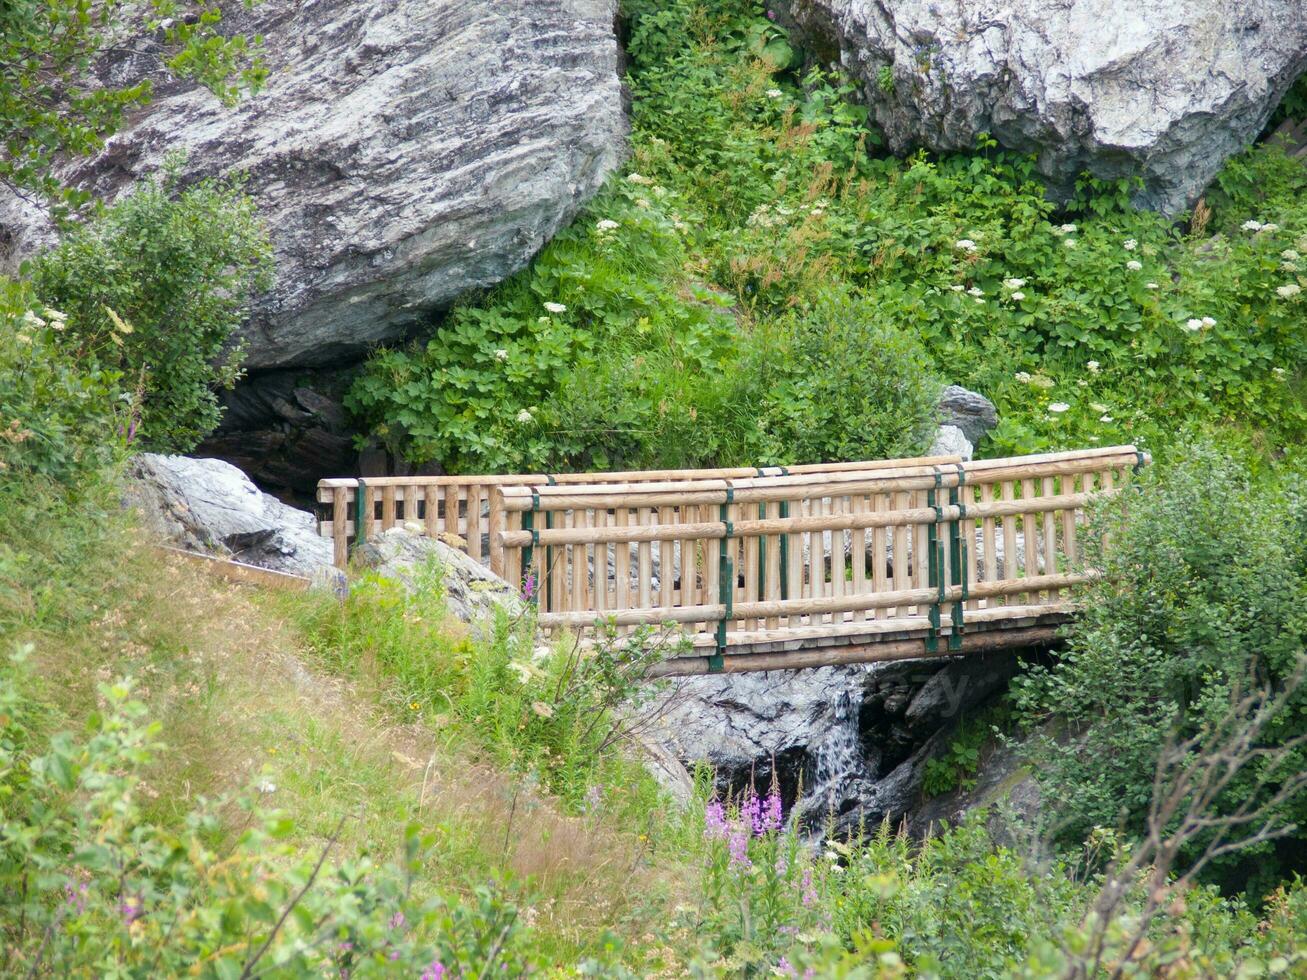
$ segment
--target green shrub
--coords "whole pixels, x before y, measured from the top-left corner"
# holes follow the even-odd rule
[[[24,285],[0,279],[0,480],[12,480],[26,473],[72,484],[120,458],[131,424],[131,407],[120,389],[121,373],[101,367],[94,358],[80,354],[63,311],[47,308],[35,302]]]
[[[1068,649],[1053,666],[1035,667],[1016,682],[1016,701],[1029,720],[1055,719],[1065,730],[1060,737],[1042,736],[1034,741],[1035,770],[1065,841],[1079,841],[1096,825],[1140,833],[1153,792],[1156,760],[1169,734],[1190,738],[1225,714],[1233,695],[1257,685],[1281,685],[1293,674],[1307,638],[1307,508],[1298,482],[1252,481],[1240,466],[1211,449],[1190,446],[1169,465],[1152,467],[1141,479],[1140,489],[1100,515],[1112,543],[1104,552],[1091,535],[1088,561],[1110,577],[1087,592],[1083,611],[1070,628]],[[1282,878],[1279,853],[1289,862],[1304,838],[1300,831],[1278,851],[1272,842],[1219,861],[1212,866],[1215,879],[1258,896]],[[1284,774],[1307,767],[1307,755],[1300,746],[1277,771],[1268,758],[1253,759],[1218,802],[1221,814],[1274,792]],[[1307,691],[1301,690],[1259,738],[1259,751],[1267,752],[1300,736],[1307,707]],[[1299,793],[1278,809],[1277,820],[1302,826],[1307,813],[1307,794]],[[1181,861],[1192,860],[1211,838],[1197,839]]]
[[[215,428],[221,414],[213,388],[231,386],[239,376],[242,350],[229,344],[255,292],[271,283],[271,248],[251,201],[236,184],[203,181],[182,191],[178,184],[178,161],[173,160],[159,180],[143,184],[131,194],[84,223],[67,228],[60,246],[34,260],[28,269],[36,295],[67,315],[67,336],[83,358],[95,358],[123,375],[126,384],[141,394],[138,440],[144,449],[184,453]]]
[[[29,736],[33,714],[40,709],[26,694],[21,655],[0,664],[0,890],[8,897],[0,910],[0,939],[9,969],[29,977],[193,975],[226,979],[270,972],[280,977],[391,976],[397,970],[466,977],[500,969],[518,976],[533,966],[516,909],[486,887],[473,902],[450,905],[414,879],[425,843],[411,830],[401,863],[379,866],[366,858],[337,861],[330,841],[309,857],[282,843],[292,828],[286,816],[250,809],[245,827],[229,850],[219,853],[213,848],[218,822],[212,805],[196,811],[176,830],[144,821],[140,812],[141,772],[157,749],[157,727],[147,724],[127,682],[101,686],[101,706],[81,738],[62,732],[40,746]]]

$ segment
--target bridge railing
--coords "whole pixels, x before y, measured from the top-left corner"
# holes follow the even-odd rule
[[[418,522],[429,536],[444,535],[473,558],[489,565],[496,573],[503,574],[502,558],[494,542],[494,532],[502,529],[501,514],[496,508],[494,488],[505,486],[623,485],[673,481],[686,482],[754,477],[767,478],[795,475],[834,474],[892,468],[909,463],[944,464],[958,462],[957,456],[940,456],[909,460],[862,461],[777,467],[753,467],[583,473],[342,478],[323,479],[318,483],[319,535],[333,539],[334,563],[343,568],[347,564],[351,546],[371,534],[405,522]]]
[[[893,461],[875,468],[710,479],[567,485],[499,485],[492,489],[491,512],[501,515],[493,536],[506,578],[520,583],[538,605],[540,626],[550,629],[583,628],[605,619],[624,632],[648,624],[679,623],[695,648],[770,650],[813,637],[850,639],[925,634],[928,649],[957,647],[963,630],[1070,611],[1069,590],[1094,574],[1078,567],[1084,509],[1095,496],[1116,492],[1145,458],[1132,445],[980,462]]]

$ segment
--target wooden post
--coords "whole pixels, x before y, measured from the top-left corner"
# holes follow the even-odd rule
[[[332,491],[332,514],[333,562],[335,566],[342,569],[346,567],[348,562],[348,532],[347,523],[349,519],[348,502],[348,490],[344,487],[335,487]]]

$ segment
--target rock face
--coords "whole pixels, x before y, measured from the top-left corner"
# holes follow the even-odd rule
[[[994,653],[948,661],[930,660],[686,678],[665,694],[643,735],[686,764],[705,761],[715,767],[719,789],[737,794],[750,785],[764,793],[775,779],[788,808],[795,808],[804,827],[817,832],[830,823],[836,833],[906,818],[922,828],[969,805],[965,799],[954,799],[932,808],[922,822],[914,814],[923,804],[921,788],[926,762],[945,749],[954,726],[969,712],[1005,689],[1019,661],[1013,653]],[[994,794],[975,797],[989,803]]]
[[[1005,147],[1037,155],[1039,168],[1056,194],[1066,196],[1083,170],[1104,178],[1143,177],[1136,204],[1173,214],[1190,206],[1229,155],[1241,149],[1258,134],[1296,76],[1307,70],[1307,8],[1298,0],[1141,0],[1127,5],[1108,0],[789,0],[780,4],[783,19],[796,23],[805,44],[820,58],[840,62],[862,81],[875,117],[895,153],[919,146],[941,151],[972,149],[980,132],[989,133]]]
[[[611,0],[267,0],[248,13],[229,3],[228,30],[262,35],[271,77],[264,91],[230,110],[193,85],[161,84],[154,100],[95,158],[64,171],[63,178],[110,198],[157,169],[166,151],[187,150],[186,177],[244,172],[274,241],[279,281],[261,302],[246,330],[249,369],[333,363],[362,353],[378,342],[396,339],[468,289],[494,284],[518,269],[573,215],[623,157],[626,134]],[[40,213],[11,195],[0,195],[0,272],[49,238],[49,225]],[[105,73],[120,85],[157,70],[157,65],[137,55],[103,65]]]
[[[513,618],[524,612],[523,599],[513,587],[463,552],[436,538],[426,537],[420,525],[406,523],[397,525],[371,537],[358,549],[364,562],[385,576],[411,587],[420,570],[434,562],[439,571],[441,585],[448,610],[463,622],[478,623],[493,620],[495,610],[502,608]]]
[[[224,461],[143,453],[131,461],[129,503],[137,509],[149,530],[185,549],[215,554],[275,570],[313,578],[334,577],[331,542],[317,534],[314,515],[288,506],[257,488],[242,471]]]
[[[927,452],[929,456],[946,455],[957,455],[966,460],[970,460],[977,443],[998,424],[997,408],[984,396],[957,385],[949,385],[942,391],[937,408],[940,423],[934,440]]]

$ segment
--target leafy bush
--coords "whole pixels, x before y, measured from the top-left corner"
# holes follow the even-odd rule
[[[98,974],[125,976],[181,975],[232,978],[269,970],[286,977],[389,976],[398,968],[433,976],[477,976],[500,968],[517,976],[531,967],[516,909],[485,888],[473,903],[448,904],[419,886],[414,877],[424,843],[411,831],[403,864],[379,866],[367,859],[327,863],[334,840],[308,858],[281,843],[291,829],[286,817],[253,810],[230,852],[218,853],[212,845],[218,823],[212,806],[195,811],[177,831],[143,820],[138,803],[142,770],[157,749],[157,727],[147,724],[127,682],[101,687],[102,710],[93,716],[83,740],[62,732],[40,747],[31,737],[31,718],[41,707],[24,695],[23,662],[20,655],[0,665],[0,888],[9,899],[0,914],[0,934],[9,967],[30,977]]]
[[[1041,736],[1035,740],[1035,770],[1066,840],[1081,840],[1095,824],[1140,833],[1153,791],[1156,760],[1169,734],[1188,739],[1223,716],[1235,694],[1261,685],[1282,686],[1295,671],[1307,636],[1307,508],[1298,482],[1252,481],[1239,465],[1211,449],[1193,445],[1171,465],[1154,467],[1142,478],[1141,489],[1101,515],[1112,545],[1104,551],[1093,535],[1087,561],[1105,570],[1109,578],[1086,593],[1083,611],[1070,628],[1070,645],[1055,665],[1035,667],[1016,682],[1016,700],[1028,719],[1056,718],[1066,737]],[[1273,793],[1284,777],[1307,766],[1302,746],[1276,768],[1268,752],[1301,736],[1307,693],[1301,690],[1258,740],[1258,756],[1227,789],[1217,810],[1223,813]],[[1256,895],[1275,885],[1283,869],[1272,841],[1213,865],[1217,878]],[[1299,793],[1279,808],[1278,820],[1302,826],[1307,813],[1307,794]],[[1301,832],[1279,846],[1286,861],[1303,844]],[[1211,835],[1197,841],[1181,859],[1192,860]]]
[[[121,373],[100,367],[94,358],[81,356],[68,328],[65,313],[37,304],[24,286],[0,278],[0,388],[0,479],[12,480],[21,474],[33,474],[70,484],[107,465],[121,454],[130,422],[130,407],[120,389]]]
[[[242,349],[230,346],[231,335],[244,318],[253,294],[271,282],[271,248],[251,201],[236,184],[205,181],[182,191],[177,184],[179,161],[173,160],[158,181],[147,183],[85,223],[68,228],[59,246],[30,263],[29,273],[37,296],[68,315],[65,336],[76,345],[80,358],[94,358],[122,374],[126,384],[142,393],[138,436],[144,449],[184,453],[216,427],[221,413],[213,388],[232,385],[239,376]]]

